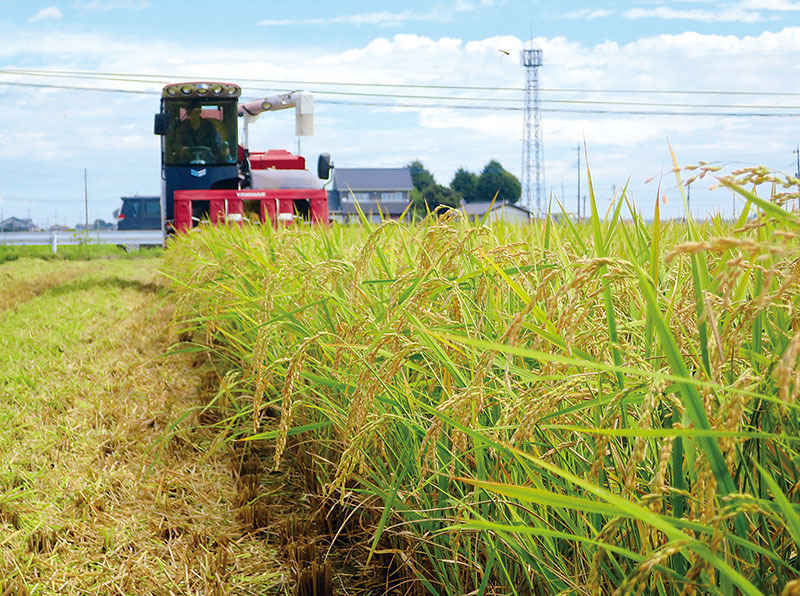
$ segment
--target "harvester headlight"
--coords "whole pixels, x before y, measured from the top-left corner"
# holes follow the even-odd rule
[[[167,90],[167,94],[171,96],[175,96],[177,93],[177,89],[174,87],[168,87]]]
[[[228,87],[228,95],[235,95],[237,92],[237,88],[233,86],[229,86],[231,87]]]
[[[185,95],[189,95],[191,94],[193,89],[191,86],[187,85],[186,85],[181,88],[181,92]]]
[[[212,90],[213,94],[218,95],[222,93],[223,92],[223,88],[221,85],[217,85],[212,88]]]
[[[203,95],[207,94],[208,90],[207,87],[200,87],[196,90],[199,95]]]

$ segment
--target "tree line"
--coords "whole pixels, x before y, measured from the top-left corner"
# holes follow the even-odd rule
[[[489,161],[484,167],[479,175],[462,168],[457,170],[448,187],[437,183],[434,177],[418,159],[408,164],[414,186],[410,198],[412,205],[420,210],[433,210],[442,205],[458,208],[462,202],[490,202],[497,196],[497,202],[517,203],[521,195],[521,182],[496,160]]]

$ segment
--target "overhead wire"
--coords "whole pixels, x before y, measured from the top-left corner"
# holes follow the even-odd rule
[[[134,94],[157,95],[161,94],[157,91],[152,91],[125,89],[119,89],[83,86],[67,85],[59,85],[40,83],[27,83],[15,81],[0,81],[0,85],[9,86],[14,86],[40,88],[47,88],[63,90],[71,90],[92,91],[103,92],[126,93]]]
[[[759,112],[723,112],[701,111],[682,111],[630,110],[586,109],[554,108],[540,108],[540,112],[553,113],[596,114],[618,115],[677,116],[714,116],[737,117],[764,117],[793,118],[800,117],[800,114]],[[422,109],[429,108],[463,110],[513,111],[518,112],[524,111],[525,107],[495,106],[483,106],[431,104],[385,103],[379,102],[357,101],[350,102],[333,100],[316,100],[316,103],[351,105],[366,105],[375,107],[394,108],[409,108]]]
[[[237,81],[251,83],[270,83],[288,86],[305,85],[376,87],[422,89],[478,90],[491,91],[508,91],[519,92],[524,91],[524,87],[511,87],[464,85],[441,85],[410,83],[390,83],[370,82],[293,80],[246,78],[237,77]],[[182,80],[194,80],[192,76],[182,75],[120,73],[85,71],[65,71],[0,68],[0,74],[16,74],[28,76],[42,76],[84,78],[136,82],[154,82],[167,83]],[[647,89],[622,89],[554,88],[542,87],[539,91],[546,92],[575,93],[661,94],[756,96],[800,97],[800,92],[776,91],[701,90]]]
[[[644,106],[663,107],[716,108],[739,109],[745,107],[751,109],[800,109],[800,105],[745,105],[674,103],[654,102],[639,102],[600,100],[551,99],[539,99],[540,103],[602,105]],[[355,92],[339,92],[314,89],[308,89],[309,92],[320,95],[334,95],[364,97],[378,97],[402,99],[425,99],[459,101],[520,102],[521,98],[486,98],[424,95],[390,94]]]
[[[648,102],[634,102],[614,100],[590,100],[542,99],[541,103],[589,106],[617,106],[667,108],[689,108],[694,110],[613,110],[597,108],[540,108],[541,112],[584,114],[603,114],[669,116],[719,116],[742,117],[799,117],[800,113],[782,113],[778,111],[759,112],[754,110],[800,110],[800,105],[745,105]],[[419,109],[457,109],[511,111],[521,111],[525,109],[520,106],[498,105],[469,105],[449,103],[414,103],[404,102],[342,101],[318,99],[318,103],[325,103],[345,105],[365,105],[390,108],[397,107]],[[511,102],[520,100],[511,98],[486,98],[428,95],[395,94],[327,91],[328,90],[310,90],[317,95],[328,95],[352,97],[369,97],[402,100],[423,100],[455,102]],[[13,81],[0,81],[0,85],[41,88],[150,95],[160,95],[160,91],[122,88],[116,88]],[[731,112],[711,111],[711,109],[740,110]],[[0,74],[11,74],[7,69],[0,69]],[[252,90],[275,91],[271,89],[253,88]],[[14,71],[18,76],[22,71]]]

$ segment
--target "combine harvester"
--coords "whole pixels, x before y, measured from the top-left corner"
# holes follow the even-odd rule
[[[288,224],[296,220],[327,224],[329,220],[328,196],[322,181],[329,179],[332,166],[329,154],[319,155],[317,176],[307,171],[304,157],[282,150],[251,152],[248,147],[248,127],[261,113],[294,107],[296,111],[296,135],[313,135],[313,97],[309,93],[293,92],[240,104],[241,88],[233,83],[191,82],[167,85],[163,88],[160,112],[155,116],[154,133],[161,136],[162,183],[161,204],[163,229],[166,234],[187,231],[200,221],[207,220],[213,223],[236,222],[252,219],[277,225],[279,221]],[[241,145],[238,136],[238,118],[242,120]]]

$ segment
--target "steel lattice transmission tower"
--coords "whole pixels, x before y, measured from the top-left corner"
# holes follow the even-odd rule
[[[526,80],[524,106],[524,130],[522,160],[522,200],[523,206],[532,211],[535,202],[535,212],[537,216],[542,214],[542,197],[545,183],[541,126],[538,70],[542,63],[542,49],[523,49],[521,53],[521,62],[526,71]]]

